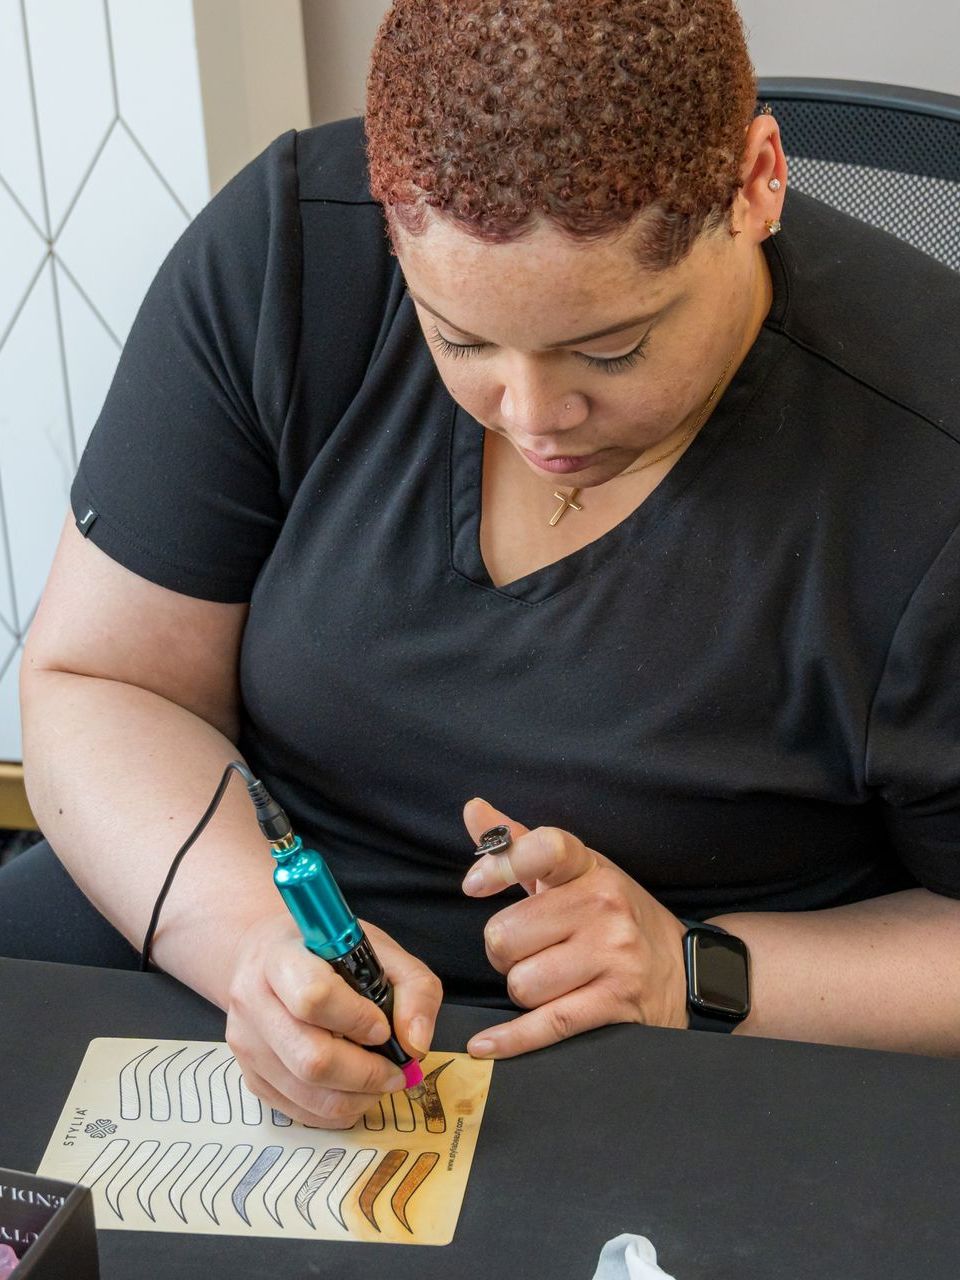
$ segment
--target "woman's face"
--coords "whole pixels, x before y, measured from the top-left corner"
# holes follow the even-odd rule
[[[448,222],[435,218],[420,236],[397,233],[397,252],[417,314],[442,378],[453,398],[486,428],[503,436],[541,479],[563,475],[580,488],[600,484],[629,467],[641,453],[695,420],[727,364],[745,355],[769,306],[770,279],[759,244],[746,234],[733,238],[725,231],[701,238],[681,265],[658,273],[639,268],[628,235],[575,243],[543,222],[523,240],[501,245],[479,242]]]

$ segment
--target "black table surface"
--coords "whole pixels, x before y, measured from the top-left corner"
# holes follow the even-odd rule
[[[590,1280],[603,1242],[625,1231],[651,1238],[665,1269],[680,1280],[956,1280],[960,1272],[960,1065],[954,1061],[619,1025],[588,1034],[544,1051],[496,1065],[475,1160],[454,1242],[445,1248],[101,1231],[102,1278],[204,1280],[323,1276],[344,1280],[381,1275],[391,1280],[564,1278]],[[35,1171],[90,1039],[102,1036],[220,1039],[224,1015],[168,977],[0,959],[0,1166]],[[488,1011],[447,1005],[441,1013],[435,1044],[442,1050],[462,1050],[469,1035],[492,1021]]]

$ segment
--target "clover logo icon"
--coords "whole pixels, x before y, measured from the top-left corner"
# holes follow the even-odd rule
[[[98,1119],[86,1125],[85,1131],[90,1137],[101,1139],[116,1132],[117,1128],[116,1124],[109,1119]]]

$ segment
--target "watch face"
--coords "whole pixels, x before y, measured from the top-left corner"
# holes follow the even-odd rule
[[[729,935],[713,935],[705,933],[695,933],[692,939],[691,1001],[697,1008],[741,1018],[749,1011],[749,991],[746,946],[741,940]]]

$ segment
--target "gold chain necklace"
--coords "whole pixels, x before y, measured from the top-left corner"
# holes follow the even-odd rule
[[[729,360],[692,426],[667,450],[650,459],[642,459],[618,474],[612,480],[647,469],[673,456],[701,429],[721,390],[735,359],[735,355]],[[555,527],[568,510],[582,511],[583,507],[577,500],[581,490],[573,487],[567,494],[558,489],[553,495],[561,504],[553,514],[549,521],[551,527]]]

